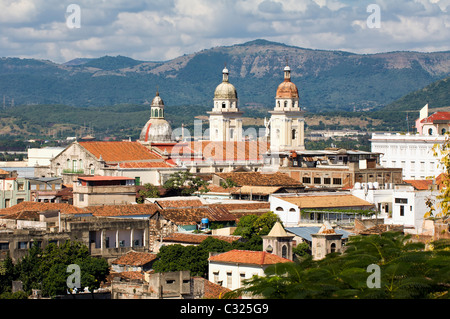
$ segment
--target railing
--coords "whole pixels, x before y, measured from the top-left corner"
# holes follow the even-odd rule
[[[84,174],[84,170],[82,169],[75,170],[73,169],[63,169],[62,173],[63,172],[65,174]]]

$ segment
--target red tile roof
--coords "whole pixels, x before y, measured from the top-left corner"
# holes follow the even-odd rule
[[[234,241],[238,240],[242,237],[238,236],[228,236],[212,235],[200,234],[182,233],[176,232],[178,233],[173,233],[168,236],[164,237],[163,240],[165,242],[173,242],[184,243],[199,244],[205,240],[210,237],[230,243]]]
[[[433,181],[431,180],[405,180],[403,181],[411,185],[417,190],[428,190],[433,185]]]
[[[157,259],[157,254],[131,251],[124,255],[112,261],[112,264],[118,265],[137,266],[143,266]]]
[[[112,205],[92,206],[86,207],[84,210],[89,213],[90,213],[94,216],[100,217],[101,216],[125,216],[148,215],[152,215],[159,209],[156,205],[152,203],[147,204],[138,204],[134,205],[130,204],[126,205]]]
[[[231,142],[196,141],[194,142],[190,142],[189,146],[192,151],[202,155],[204,159],[219,161],[242,160],[261,160],[263,159],[262,155],[269,149],[269,144],[265,142],[253,141]]]
[[[235,250],[231,250],[231,251],[210,257],[209,261],[221,262],[230,263],[247,264],[262,265],[269,265],[279,263],[293,262],[292,261],[267,252],[261,251]]]
[[[217,207],[210,206],[206,207],[181,208],[175,209],[164,209],[159,211],[162,217],[175,223],[179,225],[194,225],[200,223],[203,218],[208,218],[210,222],[219,221],[236,221],[235,216],[231,214],[227,209],[222,207]]]
[[[450,121],[450,112],[436,112],[426,118],[423,119],[422,118],[421,123],[431,123],[443,121],[445,122]]]
[[[139,142],[106,141],[106,142],[91,141],[89,142],[79,142],[79,145],[84,148],[98,159],[101,157],[106,162],[140,161],[143,161],[160,159],[162,158],[156,154],[152,152]]]
[[[193,199],[182,199],[166,200],[162,199],[160,200],[156,200],[155,203],[159,206],[164,209],[176,208],[180,208],[195,207],[204,206],[203,202],[199,199],[194,197]]]
[[[19,212],[28,211],[32,211],[39,212],[51,210],[59,210],[63,214],[88,214],[85,210],[66,203],[47,203],[37,202],[25,201],[18,204],[8,208],[0,209],[0,215],[7,215]]]
[[[174,166],[175,165],[169,162],[170,161],[166,161],[160,160],[162,161],[142,162],[129,162],[121,163],[119,164],[120,168],[170,168]]]
[[[224,294],[231,291],[230,289],[214,283],[204,278],[198,277],[200,278],[195,278],[196,280],[200,280],[204,281],[204,294],[203,298],[208,299],[218,299],[222,298]]]
[[[299,187],[304,186],[300,182],[292,178],[286,174],[279,172],[271,173],[249,172],[231,172],[227,173],[216,173],[216,175],[225,180],[230,179],[235,182],[239,186],[286,186],[284,187],[290,186]]]

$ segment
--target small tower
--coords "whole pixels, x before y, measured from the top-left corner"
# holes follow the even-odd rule
[[[273,111],[268,112],[272,114],[269,122],[266,126],[270,133],[270,146],[272,151],[304,150],[304,112],[299,105],[299,95],[297,86],[291,81],[291,70],[287,64],[284,70],[284,81],[278,86],[275,98],[275,106]]]
[[[276,222],[271,230],[268,235],[262,236],[263,242],[263,251],[265,251],[286,259],[293,260],[293,240],[294,236],[288,235],[283,227],[280,222]]]
[[[335,252],[342,252],[342,234],[337,234],[331,225],[327,222],[325,222],[316,234],[311,234],[312,238],[311,248],[311,252],[314,260],[323,259],[327,254]]]
[[[238,101],[237,92],[234,86],[230,83],[228,78],[229,72],[226,67],[222,70],[223,78],[222,82],[216,87],[214,95],[214,106],[212,111],[208,112],[209,116],[210,141],[242,141],[242,119],[241,119],[243,112],[240,112],[238,108]]]
[[[172,142],[172,129],[170,125],[164,118],[164,103],[159,94],[157,89],[156,95],[152,101],[150,112],[150,118],[145,125],[141,131],[139,140],[144,143],[163,143]]]

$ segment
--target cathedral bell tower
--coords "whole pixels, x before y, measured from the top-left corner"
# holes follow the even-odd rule
[[[242,119],[241,119],[243,112],[240,112],[238,108],[238,101],[237,92],[234,86],[229,82],[228,77],[229,73],[226,67],[222,70],[223,78],[222,82],[216,87],[214,95],[214,106],[211,112],[207,112],[209,116],[210,141],[242,141]]]
[[[268,130],[270,137],[270,147],[271,151],[279,151],[304,150],[304,112],[299,105],[299,95],[297,87],[291,80],[291,69],[287,64],[284,70],[284,81],[278,86],[275,98],[275,106],[273,111],[269,111],[271,118],[266,124],[266,129]]]

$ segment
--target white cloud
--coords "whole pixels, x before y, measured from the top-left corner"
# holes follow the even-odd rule
[[[450,50],[449,18],[450,0],[372,0],[368,1],[346,0],[136,0],[132,1],[118,0],[76,0],[72,1],[48,0],[1,0],[0,5],[0,56],[25,56],[52,59],[60,63],[76,57],[90,57],[120,54],[144,60],[164,60],[219,45],[230,45],[258,38],[263,38],[292,45],[317,49],[337,49],[365,53],[381,52],[389,50]],[[77,3],[81,8],[81,28],[70,30],[65,24],[66,8],[69,3]],[[369,3],[378,3],[381,8],[381,29],[368,29],[366,21],[368,14],[366,8]]]

